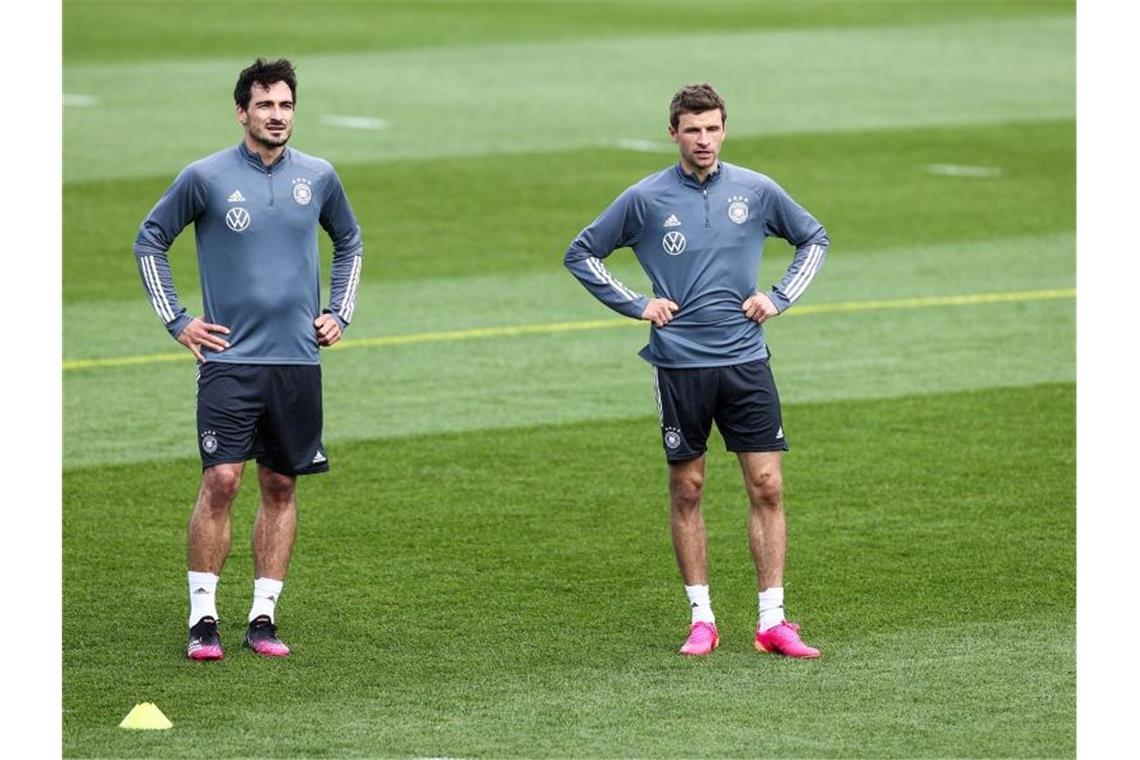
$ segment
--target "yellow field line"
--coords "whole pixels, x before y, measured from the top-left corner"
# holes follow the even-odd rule
[[[332,347],[332,350],[373,347],[380,347],[486,338],[571,332],[639,325],[644,328],[645,322],[623,318],[610,318],[595,320],[474,328],[344,340]],[[996,293],[969,294],[950,296],[863,301],[799,306],[788,312],[783,318],[822,314],[899,309],[914,309],[936,307],[1036,301],[1076,298],[1076,289],[1061,289]],[[67,360],[62,363],[64,371],[151,364],[164,362],[192,360],[188,351],[106,358]]]

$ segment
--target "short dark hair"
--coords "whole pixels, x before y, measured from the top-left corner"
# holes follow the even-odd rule
[[[682,113],[701,113],[719,108],[722,115],[722,122],[726,122],[727,116],[725,101],[710,84],[705,83],[687,85],[676,92],[670,104],[670,123],[673,128],[677,127]]]
[[[252,96],[252,86],[256,83],[267,89],[272,85],[278,82],[285,82],[289,87],[294,101],[296,101],[296,76],[294,68],[289,60],[282,58],[274,61],[258,58],[253,64],[240,72],[234,91],[235,104],[247,110]]]

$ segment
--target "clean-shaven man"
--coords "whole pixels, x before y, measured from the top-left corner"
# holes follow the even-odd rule
[[[718,159],[725,136],[726,106],[720,95],[708,83],[683,87],[671,101],[669,133],[681,153],[678,163],[629,187],[571,243],[563,259],[566,266],[599,301],[623,315],[652,322],[649,343],[640,353],[653,367],[664,454],[668,463],[672,538],[691,611],[690,633],[680,653],[705,656],[718,646],[719,637],[709,595],[705,529],[701,508],[707,438],[714,420],[730,451],[737,453],[749,501],[748,536],[757,578],[759,617],[754,639],[756,649],[801,658],[819,657],[819,650],[801,642],[798,625],[784,619],[784,583],[786,536],[781,459],[788,445],[761,324],[789,309],[804,293],[824,263],[830,243],[824,228],[769,177]],[[794,259],[779,283],[762,293],[756,287],[764,239],[770,236],[783,238],[795,247]],[[602,261],[618,248],[631,247],[653,286],[653,298],[635,293],[612,275]]]

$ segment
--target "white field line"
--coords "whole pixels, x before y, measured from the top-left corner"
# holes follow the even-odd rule
[[[676,148],[670,143],[640,139],[623,138],[615,140],[612,144],[615,147],[638,152],[647,152],[651,153],[666,152],[672,152]]]
[[[322,115],[319,120],[323,125],[353,129],[374,130],[379,130],[387,127],[387,122],[383,119],[373,117],[342,115]]]
[[[977,166],[950,164],[927,164],[922,167],[928,173],[945,176],[984,178],[990,178],[1003,175],[1003,171],[1000,167],[990,166]]]
[[[69,94],[65,93],[63,96],[63,105],[74,107],[94,107],[98,106],[99,102],[95,96],[78,94]]]
[[[393,346],[527,335],[561,333],[644,325],[644,321],[625,318],[602,319],[555,323],[544,323],[475,328],[343,340],[328,350]],[[823,314],[864,311],[909,309],[1071,299],[1076,298],[1076,289],[1065,289],[969,294],[915,298],[874,300],[798,306],[787,312],[782,318]],[[69,360],[63,361],[63,371],[70,371],[191,360],[193,355],[186,351],[119,357]]]

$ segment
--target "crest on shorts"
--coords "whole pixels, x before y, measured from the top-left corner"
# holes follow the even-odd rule
[[[201,449],[207,454],[212,454],[218,449],[218,442],[215,431],[209,430],[203,432],[201,438]]]
[[[241,232],[248,228],[251,218],[247,210],[243,207],[232,207],[227,212],[225,216],[225,220],[228,227],[235,232]]]
[[[312,199],[312,191],[310,181],[302,177],[298,177],[293,180],[292,197],[297,204],[304,206],[308,205]]]
[[[683,234],[679,231],[674,230],[665,234],[662,240],[662,244],[665,251],[670,255],[676,256],[682,253],[685,249],[687,242]]]
[[[749,219],[749,206],[746,198],[738,196],[729,198],[728,215],[729,220],[736,224],[743,224]]]
[[[671,450],[675,450],[680,447],[682,440],[679,429],[665,427],[663,433],[664,443],[667,449]]]

